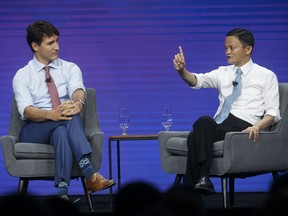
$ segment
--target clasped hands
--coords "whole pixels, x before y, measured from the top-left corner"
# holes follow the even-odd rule
[[[71,120],[73,115],[77,115],[81,110],[83,105],[78,101],[69,100],[65,100],[67,101],[61,102],[63,103],[51,112],[53,112],[54,120]]]

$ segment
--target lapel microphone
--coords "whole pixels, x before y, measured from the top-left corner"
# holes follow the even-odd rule
[[[233,81],[232,83],[234,87],[238,85],[238,82],[237,81]]]
[[[51,82],[51,76],[50,78],[46,78],[45,81],[46,82],[48,83]],[[237,82],[237,84],[238,84],[238,83]],[[233,83],[233,85],[234,85],[234,84]]]

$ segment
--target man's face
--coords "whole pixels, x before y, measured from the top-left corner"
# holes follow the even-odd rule
[[[44,38],[40,45],[37,44],[33,42],[32,45],[32,46],[35,51],[35,55],[37,59],[37,60],[46,65],[47,65],[53,60],[57,59],[58,57],[59,48],[58,37],[57,35],[54,35],[50,37],[44,37]]]
[[[243,46],[239,40],[238,37],[232,36],[227,36],[225,40],[225,51],[227,59],[227,61],[229,64],[233,64],[238,67],[240,67],[245,64],[249,61],[252,49],[252,47],[250,46],[243,47]]]

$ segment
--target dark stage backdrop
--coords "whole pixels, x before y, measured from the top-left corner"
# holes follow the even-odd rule
[[[82,70],[86,87],[96,88],[97,103],[102,130],[105,134],[102,165],[100,172],[108,178],[108,148],[107,137],[111,135],[120,135],[121,131],[118,124],[118,114],[121,107],[126,107],[130,110],[131,123],[127,134],[155,134],[162,130],[161,113],[164,106],[171,106],[174,115],[171,130],[190,130],[195,119],[202,115],[213,115],[218,103],[215,90],[191,90],[179,77],[172,64],[173,57],[178,51],[178,46],[182,45],[185,55],[188,69],[197,72],[205,72],[227,64],[224,51],[225,33],[236,27],[244,27],[253,30],[256,40],[253,56],[253,61],[273,70],[278,76],[280,82],[288,82],[288,4],[286,0],[170,0],[65,0],[59,1],[19,0],[1,1],[0,6],[0,109],[0,136],[7,134],[11,102],[12,90],[11,82],[14,74],[32,58],[32,54],[25,40],[26,26],[33,21],[41,19],[49,20],[60,29],[60,57],[78,64]],[[173,184],[174,175],[163,173],[160,164],[158,141],[131,141],[121,143],[121,167],[123,184],[138,180],[144,180],[156,185],[160,190],[165,190]],[[271,181],[271,175],[263,175],[258,177],[240,180],[236,180],[236,191],[266,191]],[[8,175],[5,169],[2,152],[0,152],[0,195],[17,190],[18,180]],[[30,184],[29,192],[37,194],[56,194],[52,182],[40,182],[35,181]],[[71,194],[82,194],[81,181],[71,181]],[[113,175],[116,180],[115,148],[113,148]],[[212,179],[216,186],[216,190],[220,192],[220,180]],[[109,190],[98,193],[106,194]]]

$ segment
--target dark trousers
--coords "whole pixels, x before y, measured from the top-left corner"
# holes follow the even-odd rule
[[[209,177],[212,160],[213,143],[217,141],[224,140],[226,132],[230,132],[235,131],[235,132],[243,130],[252,125],[251,124],[236,117],[231,114],[220,124],[217,124],[214,119],[209,116],[204,116],[199,118],[193,125],[193,130],[189,134],[187,140],[188,153],[187,158],[187,162],[186,173],[184,179],[184,184],[191,185],[191,184],[195,185],[198,181],[201,176]]]
[[[23,126],[19,138],[21,142],[39,143],[46,144],[50,144],[54,146],[55,158],[55,187],[63,179],[69,183],[70,181],[73,162],[74,157],[78,162],[85,155],[89,155],[92,151],[90,144],[87,139],[84,132],[83,125],[80,115],[74,115],[72,120],[66,121],[49,121],[41,122],[27,121],[23,121]]]

